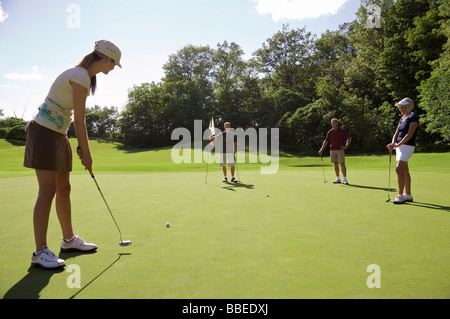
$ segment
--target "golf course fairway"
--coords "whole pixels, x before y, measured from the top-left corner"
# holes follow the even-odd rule
[[[0,216],[1,256],[8,256],[0,265],[0,298],[108,299],[113,298],[158,299],[254,299],[293,299],[326,298],[351,299],[394,298],[398,299],[421,298],[447,299],[450,295],[450,153],[414,154],[410,162],[414,202],[400,205],[388,201],[388,155],[348,155],[347,162],[349,185],[333,184],[333,168],[324,155],[324,173],[328,182],[324,183],[320,157],[301,157],[284,153],[280,158],[280,168],[276,174],[260,174],[259,164],[239,164],[240,183],[222,183],[223,175],[217,163],[209,164],[207,182],[205,183],[206,164],[173,164],[170,149],[140,150],[123,149],[116,143],[91,141],[95,176],[121,230],[123,239],[134,242],[130,247],[119,247],[119,234],[92,179],[74,155],[74,170],[71,177],[72,220],[75,232],[87,241],[98,244],[98,252],[91,254],[64,253],[59,256],[67,261],[64,270],[52,271],[29,267],[34,247],[32,215],[38,189],[33,170],[22,168],[24,148],[0,139]],[[47,238],[49,248],[58,254],[61,240],[61,232],[53,204]],[[391,200],[396,194],[396,175],[394,164],[391,173]],[[71,140],[72,147],[76,147],[76,140]]]

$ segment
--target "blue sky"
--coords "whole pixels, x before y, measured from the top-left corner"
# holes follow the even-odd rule
[[[115,106],[120,110],[126,105],[128,90],[144,82],[159,82],[164,75],[162,67],[169,57],[187,44],[198,45],[208,45],[212,48],[225,41],[237,43],[244,50],[246,59],[287,22],[292,29],[305,27],[309,31],[318,36],[327,30],[336,30],[340,24],[354,20],[361,0],[158,0],[0,0],[0,107],[6,117],[15,115],[30,120],[40,104],[45,98],[52,83],[58,74],[75,65],[88,53],[92,51],[96,40],[106,39],[115,43],[122,51],[121,68],[117,68],[107,75],[99,74],[97,78],[98,88],[95,96],[88,97],[86,106]]]

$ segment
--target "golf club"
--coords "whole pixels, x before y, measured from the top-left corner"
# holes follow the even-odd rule
[[[114,217],[104,196],[101,191],[99,186],[92,172],[90,172],[91,176],[93,179],[104,201],[113,220],[119,232],[120,240],[119,245],[122,246],[128,246],[132,244],[133,243],[129,240],[123,241],[122,238],[120,229]]]
[[[327,183],[327,180],[325,178],[324,167],[323,162],[323,158],[321,154],[321,159],[322,167],[323,175],[324,183]]]
[[[238,168],[235,154],[233,154],[234,156],[234,160],[235,164],[234,162],[238,176],[238,182],[242,181],[240,179],[239,171]]]
[[[388,187],[388,199],[384,202],[389,202],[390,200],[390,188],[391,172],[391,160],[392,150],[390,150],[389,153],[389,170]]]

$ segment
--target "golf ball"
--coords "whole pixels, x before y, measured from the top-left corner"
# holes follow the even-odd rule
[[[266,197],[269,197],[269,194],[267,194]]]
[[[170,227],[170,223],[168,222],[166,222],[166,227],[169,228]]]

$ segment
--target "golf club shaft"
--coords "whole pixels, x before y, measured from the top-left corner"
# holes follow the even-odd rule
[[[240,177],[238,168],[236,158],[236,157],[233,153],[234,157],[234,161],[235,163],[234,162],[238,176],[238,180],[240,181]]]
[[[208,171],[209,159],[211,152],[211,150],[208,154],[208,158],[206,162],[207,164],[206,169],[205,184],[207,184]]]
[[[105,198],[95,178],[93,174],[91,174],[92,177],[103,199],[113,220],[119,232],[120,240],[122,242],[121,232],[119,227],[113,215]]]
[[[390,199],[390,188],[391,172],[391,164],[392,150],[390,150],[389,153],[389,172],[388,176],[389,174],[388,181],[388,202]]]
[[[323,175],[324,183],[326,183],[327,182],[325,177],[324,168],[323,161],[323,157],[321,154],[321,159],[322,167]]]

